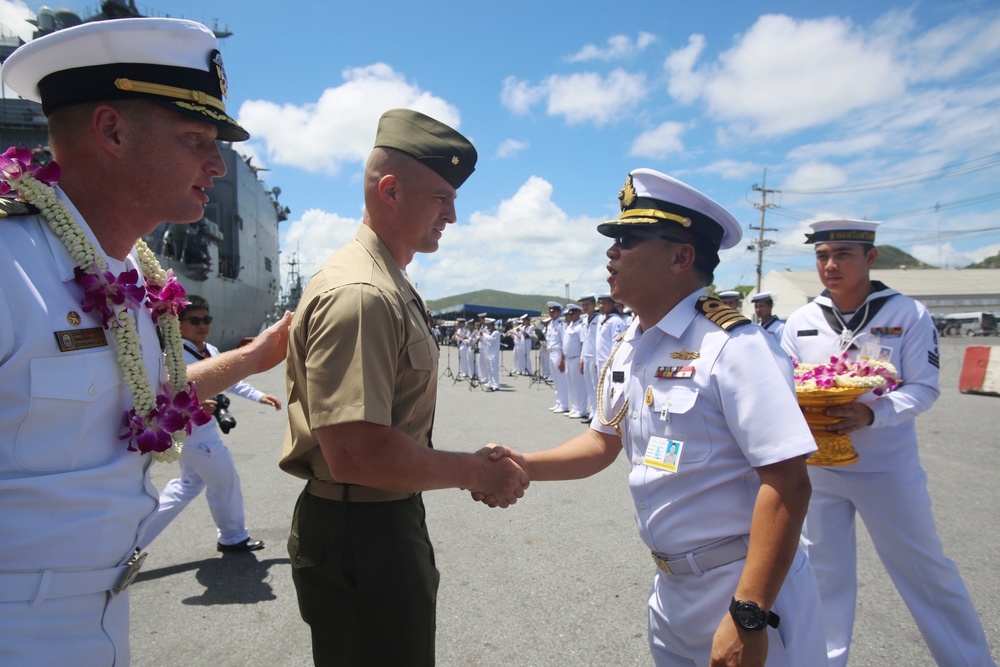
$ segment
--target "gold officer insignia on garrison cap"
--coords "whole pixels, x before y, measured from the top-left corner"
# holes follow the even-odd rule
[[[632,181],[632,176],[630,173],[626,179],[625,183],[618,196],[620,201],[621,210],[625,210],[634,203],[637,198],[637,194]]]
[[[458,165],[460,163],[460,159],[456,156],[453,156],[451,159],[451,163],[454,165]]]
[[[213,67],[219,79],[220,85],[221,93],[224,98],[228,98],[228,80],[223,62],[221,54],[218,50],[213,50],[210,56],[210,68]]]
[[[78,326],[81,321],[81,316],[75,311],[71,311],[67,313],[66,318],[68,323],[73,326]]]
[[[671,352],[670,357],[674,359],[691,360],[700,358],[700,352],[696,351],[690,351],[686,349],[686,348],[679,352]]]
[[[702,295],[697,301],[695,305],[696,310],[704,315],[711,321],[725,330],[729,331],[751,323],[750,320],[734,309],[727,306],[720,300]]]

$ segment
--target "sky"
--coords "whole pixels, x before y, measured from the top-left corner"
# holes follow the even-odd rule
[[[363,212],[361,177],[381,113],[396,106],[414,108],[458,128],[480,153],[476,171],[458,192],[458,221],[447,228],[437,253],[417,255],[407,270],[427,300],[482,289],[578,297],[606,289],[608,239],[596,233],[596,224],[618,216],[617,194],[630,170],[647,166],[692,185],[728,209],[744,226],[742,243],[723,253],[714,281],[719,289],[755,284],[763,213],[763,271],[813,270],[812,249],[802,243],[810,221],[834,218],[881,220],[877,244],[892,244],[942,269],[961,267],[1000,252],[1000,4],[995,0],[944,0],[904,3],[876,0],[679,3],[671,0],[602,1],[381,0],[377,2],[220,0],[136,2],[144,15],[184,17],[232,31],[221,47],[230,83],[228,110],[254,136],[238,148],[252,159],[292,213],[280,228],[282,270],[296,257],[304,277],[316,271],[331,253],[354,237]],[[40,6],[0,0],[3,28],[30,36],[32,27],[22,20]],[[98,4],[65,0],[61,5],[89,17]]]

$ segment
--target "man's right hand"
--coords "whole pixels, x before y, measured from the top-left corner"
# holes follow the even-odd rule
[[[483,467],[481,481],[478,488],[472,490],[473,498],[493,507],[507,508],[523,496],[530,483],[529,476],[525,469],[523,456],[513,450],[502,446],[489,445],[476,452],[476,456],[483,458]]]

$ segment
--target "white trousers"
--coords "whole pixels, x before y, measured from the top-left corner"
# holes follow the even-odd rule
[[[555,395],[555,406],[560,409],[569,410],[568,382],[565,371],[560,371],[558,367],[561,354],[549,354],[550,370],[550,376],[554,383]]]
[[[517,366],[521,372],[523,372],[529,375],[533,373],[531,357],[532,352],[531,343],[530,341],[525,341],[520,350],[520,356],[518,360]]]
[[[827,650],[831,667],[847,666],[857,600],[856,533],[855,516],[860,514],[881,560],[914,619],[936,663],[951,667],[994,666],[981,624],[955,563],[944,555],[942,543],[937,535],[926,485],[926,475],[922,468],[882,473],[851,472],[845,469],[810,466],[812,496],[803,532],[803,540],[819,582],[825,620]]]
[[[708,667],[714,633],[722,620],[729,614],[729,606],[744,566],[745,558],[698,575],[667,576],[658,569],[649,599],[648,616],[649,620],[648,637],[654,662],[657,667]],[[767,667],[819,667],[825,664],[822,620],[819,611],[819,595],[814,574],[803,551],[799,549],[772,609],[780,618],[778,629],[768,627],[768,646]]]
[[[585,414],[593,416],[596,412],[596,391],[597,377],[596,362],[594,358],[580,357],[583,359],[585,367],[584,371],[586,403],[586,409],[581,411]]]
[[[471,377],[472,373],[472,369],[470,359],[472,355],[472,351],[468,345],[459,345],[459,355],[460,373],[466,377]]]
[[[29,602],[0,603],[0,667],[50,666],[99,667],[126,667],[130,666],[128,595],[128,589],[119,596],[104,592],[60,598],[47,598],[35,607]]]
[[[146,525],[143,543],[148,546],[177,515],[204,490],[210,511],[217,528],[217,540],[223,544],[236,544],[250,537],[245,524],[244,505],[239,476],[229,450],[221,441],[212,440],[206,443],[193,443],[185,445],[179,463],[181,477],[168,482],[160,493],[158,510]]]
[[[568,387],[569,399],[569,408],[571,412],[582,414],[586,414],[585,378],[580,369],[580,357],[567,357],[566,362],[566,375]]]

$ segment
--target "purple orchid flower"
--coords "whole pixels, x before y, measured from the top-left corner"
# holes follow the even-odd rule
[[[9,147],[0,157],[0,194],[8,194],[12,189],[8,182],[20,179],[26,172],[38,180],[50,186],[54,185],[61,174],[61,170],[55,162],[51,162],[43,168],[32,163],[33,152],[25,147]]]
[[[140,417],[133,408],[125,417],[125,430],[120,437],[129,440],[128,450],[143,453],[167,451],[172,445],[172,433],[182,430],[189,436],[192,430],[192,424],[201,426],[209,422],[213,418],[203,411],[197,397],[196,391],[193,383],[188,383],[188,391],[173,392],[169,385],[164,383],[156,399],[157,405],[146,417]]]
[[[167,271],[167,279],[162,286],[149,283],[147,287],[148,305],[154,323],[158,322],[160,317],[167,314],[178,316],[182,308],[189,304],[185,297],[186,293],[183,287],[174,277],[172,269]]]
[[[112,320],[116,326],[121,326],[115,306],[122,306],[139,310],[146,295],[146,289],[138,284],[138,272],[134,269],[123,272],[116,277],[111,271],[101,271],[95,262],[92,266],[93,273],[88,273],[76,266],[75,271],[75,280],[84,288],[84,295],[81,301],[84,312],[98,311],[102,316],[104,329],[110,329]]]

